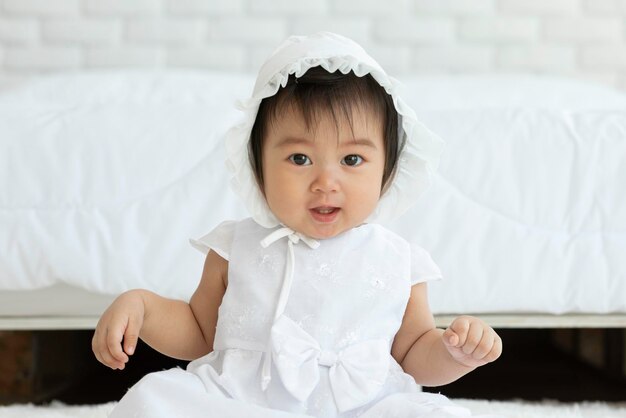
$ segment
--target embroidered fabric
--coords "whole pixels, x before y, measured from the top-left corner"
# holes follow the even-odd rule
[[[266,248],[281,239],[287,239],[287,261],[280,291],[276,305],[268,345],[265,351],[261,377],[261,389],[266,391],[271,380],[271,363],[273,362],[280,375],[282,384],[289,393],[302,402],[308,399],[320,380],[319,366],[328,367],[330,389],[339,412],[344,412],[359,407],[374,399],[385,383],[389,367],[389,342],[386,338],[369,339],[348,345],[338,352],[322,349],[318,341],[291,319],[283,314],[289,297],[294,277],[295,262],[294,246],[301,241],[314,250],[320,246],[319,242],[296,232],[288,227],[283,227],[273,231],[260,242],[262,247]]]
[[[262,403],[284,392],[313,410],[319,407],[334,409],[340,413],[354,410],[374,400],[390,387],[387,380],[396,366],[389,354],[391,340],[401,321],[411,285],[409,278],[411,270],[428,274],[418,281],[429,280],[438,269],[426,251],[418,247],[414,249],[405,241],[379,225],[363,225],[320,243],[285,227],[264,228],[251,219],[238,222],[225,222],[196,241],[196,248],[204,252],[215,246],[227,250],[231,261],[229,265],[229,288],[220,308],[213,353],[207,359],[195,361],[190,369],[209,382],[220,381],[234,398],[243,397],[240,371],[233,371],[227,364],[248,351],[250,367],[257,371],[246,378],[246,397]],[[208,366],[223,372],[218,379]]]
[[[196,239],[188,240],[192,246],[206,255],[210,249],[216,251],[219,255],[228,260],[234,236],[234,231],[237,221],[228,220],[221,223],[208,233]],[[433,260],[428,251],[418,245],[410,244],[411,250],[411,285],[422,282],[441,279],[443,275],[439,267]],[[338,272],[336,259],[323,259],[314,251],[310,256],[316,261],[307,267],[310,274],[306,275],[312,286],[326,286],[330,284],[341,285],[343,278]],[[274,255],[263,251],[263,247],[259,246],[245,261],[255,268],[276,273],[282,271],[283,266],[280,259]],[[372,297],[375,290],[384,291],[384,280],[373,277],[369,279],[372,287]]]

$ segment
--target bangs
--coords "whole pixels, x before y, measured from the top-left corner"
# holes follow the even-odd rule
[[[280,116],[290,110],[299,113],[303,118],[307,132],[314,132],[321,118],[330,117],[338,132],[341,121],[347,121],[354,137],[353,122],[353,112],[365,112],[370,115],[374,115],[381,125],[384,121],[386,104],[384,98],[380,94],[382,89],[369,74],[362,78],[350,73],[345,75],[339,72],[329,73],[319,67],[311,69],[300,78],[290,75],[286,86],[268,101],[266,109],[266,129],[277,121]]]

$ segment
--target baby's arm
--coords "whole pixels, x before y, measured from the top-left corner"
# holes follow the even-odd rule
[[[139,338],[158,351],[172,357],[189,360],[197,358],[212,351],[218,309],[225,291],[227,278],[228,262],[211,250],[206,257],[201,280],[189,303],[184,301],[165,298],[147,290],[137,289],[126,292],[119,296],[100,318],[92,342],[92,348],[97,359],[104,364],[114,369],[122,369],[133,353]]]
[[[435,328],[434,320],[428,305],[426,283],[420,283],[413,286],[410,299],[400,328],[394,340],[391,354],[407,373],[413,376],[417,383],[426,386],[437,386],[449,383],[468,373],[477,367],[493,361],[498,358],[502,350],[502,341],[492,328],[478,318],[463,316],[456,318],[445,331]]]

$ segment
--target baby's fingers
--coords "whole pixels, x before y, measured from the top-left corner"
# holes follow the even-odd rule
[[[463,317],[458,317],[451,323],[449,327],[443,334],[448,338],[443,338],[452,346],[457,347],[461,347],[465,344],[470,327],[470,322],[467,318]],[[456,339],[453,337],[456,336]]]
[[[100,362],[112,369],[118,369],[122,370],[125,366],[125,363],[116,359],[109,351],[105,346],[104,350],[100,351],[99,356]]]
[[[443,341],[445,345],[452,347],[456,347],[459,343],[460,339],[458,335],[450,328],[448,328],[444,331],[443,336]]]
[[[502,352],[503,347],[501,338],[497,335],[495,335],[494,340],[494,342],[491,349],[483,358],[484,361],[488,363],[494,361],[499,358]]]
[[[124,346],[124,350],[126,354],[131,355],[133,354],[137,345],[140,330],[143,322],[141,318],[137,317],[130,317],[126,329],[124,333],[124,338],[123,342]]]
[[[484,331],[482,338],[475,349],[472,353],[472,358],[478,360],[482,360],[487,361],[486,357],[492,352],[496,343],[496,338],[498,338],[495,333]]]
[[[107,366],[114,369],[117,368],[123,368],[124,363],[117,360],[110,353],[106,343],[107,334],[107,330],[98,328],[96,331],[92,340],[92,349],[94,354],[98,361]]]
[[[106,339],[106,348],[105,352],[107,352],[114,358],[115,362],[122,365],[128,361],[128,356],[123,352],[122,347],[122,340],[125,327],[111,326],[105,331],[107,332]]]
[[[477,349],[481,342],[483,338],[483,327],[475,325],[473,326],[470,325],[469,329],[466,335],[466,338],[461,348],[464,353],[469,355],[473,353]]]

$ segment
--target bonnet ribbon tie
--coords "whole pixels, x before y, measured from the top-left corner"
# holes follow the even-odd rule
[[[274,324],[279,317],[283,314],[287,301],[293,279],[295,257],[294,254],[293,245],[298,243],[300,240],[307,244],[310,248],[314,249],[318,248],[320,244],[318,241],[296,232],[290,228],[286,227],[282,227],[274,231],[262,240],[260,243],[263,248],[266,248],[273,243],[285,237],[288,237],[287,246],[288,244],[287,260],[282,285],[272,323]],[[264,357],[261,386],[263,390],[266,390],[271,379],[271,340],[270,338]]]

